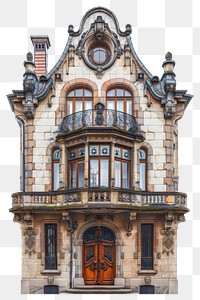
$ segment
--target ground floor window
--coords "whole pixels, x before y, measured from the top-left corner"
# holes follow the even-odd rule
[[[144,285],[140,286],[140,294],[155,294],[155,286],[149,285]]]
[[[57,224],[45,224],[45,269],[57,269]]]
[[[154,233],[153,235],[154,229],[154,224],[141,224],[141,266],[142,270],[149,270],[153,269],[153,243]]]
[[[48,285],[44,286],[44,294],[59,294],[59,286],[55,285]]]

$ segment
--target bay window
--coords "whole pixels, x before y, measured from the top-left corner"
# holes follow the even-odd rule
[[[84,187],[84,166],[85,152],[85,148],[83,147],[80,148],[72,149],[69,150],[68,162],[69,160],[69,188],[73,189],[74,188],[79,188]]]
[[[52,178],[52,182],[53,190],[57,190],[59,187],[59,176],[60,160],[60,149],[57,149],[53,151],[52,156],[52,174],[53,174]]]
[[[143,190],[147,190],[147,154],[145,149],[141,148],[139,151],[139,165],[140,181],[140,189]]]

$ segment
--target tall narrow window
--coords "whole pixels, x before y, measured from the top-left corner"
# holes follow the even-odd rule
[[[126,188],[124,189],[130,188],[130,150],[121,148],[122,147],[116,147],[115,150],[115,187],[122,188]]]
[[[108,187],[109,185],[109,159],[110,147],[107,145],[91,145],[90,148],[90,187]]]
[[[153,247],[154,229],[154,225],[152,224],[141,224],[141,266],[142,270],[149,270],[153,269]]]
[[[83,147],[79,147],[81,148],[71,149],[70,148],[68,158],[69,164],[68,163],[69,168],[68,173],[69,175],[69,188],[73,189],[74,188],[79,188],[84,187],[84,166],[85,148]]]
[[[139,165],[140,181],[140,189],[143,190],[147,190],[147,154],[145,149],[140,149],[139,152]]]
[[[57,190],[59,187],[59,175],[60,159],[60,151],[61,150],[57,149],[53,151],[53,157],[52,159],[53,163],[53,167],[52,165],[53,169],[52,171],[53,173],[53,178],[52,182],[53,186],[53,190]]]
[[[57,224],[45,224],[45,269],[57,269]]]

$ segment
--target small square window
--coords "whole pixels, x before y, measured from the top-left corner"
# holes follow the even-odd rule
[[[71,150],[70,153],[70,159],[75,159],[76,157],[76,150]]]
[[[98,146],[90,146],[90,154],[91,156],[95,156],[99,155]]]
[[[114,153],[115,157],[121,157],[121,149],[119,148],[115,148]]]
[[[123,155],[121,156],[125,159],[130,159],[130,151],[128,150],[123,149],[122,152]]]
[[[101,146],[101,155],[106,156],[110,155],[109,154],[109,146]]]
[[[85,149],[84,148],[80,148],[78,151],[78,157],[84,157],[85,155]]]

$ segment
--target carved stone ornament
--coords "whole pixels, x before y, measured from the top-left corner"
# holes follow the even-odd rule
[[[69,46],[68,55],[68,66],[70,67],[74,67],[74,63],[75,53],[75,48],[72,44]]]
[[[173,249],[174,244],[174,240],[173,236],[176,234],[175,230],[167,228],[168,229],[162,229],[161,231],[161,235],[163,235],[163,253],[166,253],[168,256],[171,252],[173,255],[174,251],[174,247]]]
[[[36,253],[35,249],[36,241],[36,235],[38,234],[38,230],[34,229],[29,227],[29,228],[23,231],[23,235],[25,236],[25,254],[28,253],[30,257],[33,253]]]
[[[81,36],[77,48],[76,46],[75,54],[78,55],[79,59],[83,59],[85,63],[89,68],[93,70],[98,79],[101,79],[105,72],[105,70],[112,66],[117,58],[120,58],[124,52],[122,48],[117,34],[110,29],[109,24],[105,22],[105,21],[100,14],[96,19],[91,25],[88,31],[84,32]],[[87,48],[91,49],[91,48],[95,41],[101,47],[110,48],[111,52],[110,56],[108,60],[106,60],[104,64],[99,64],[94,62],[89,59],[88,54]],[[111,45],[113,46],[108,46],[108,44]],[[74,35],[70,30],[72,35]]]

